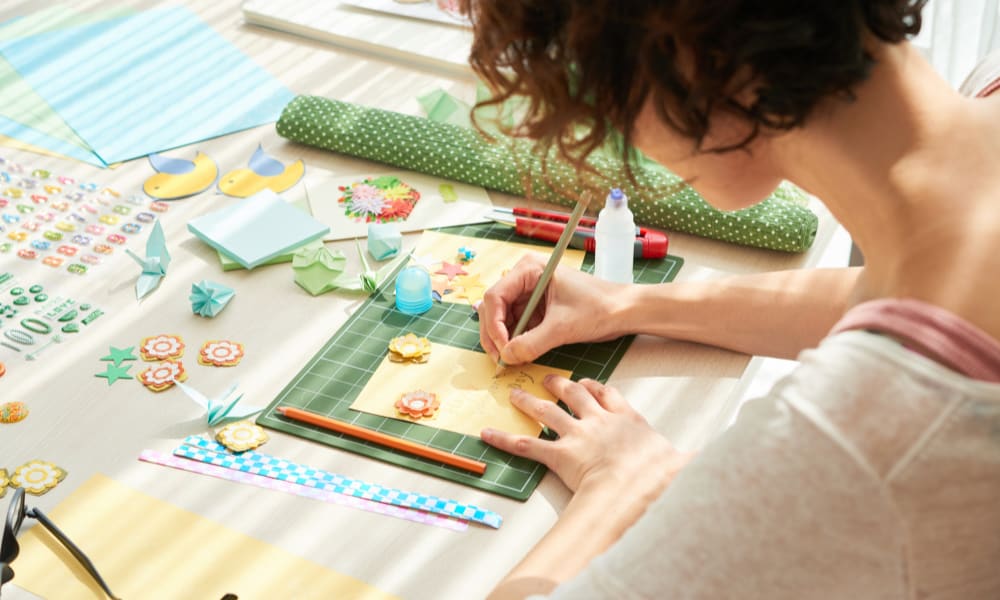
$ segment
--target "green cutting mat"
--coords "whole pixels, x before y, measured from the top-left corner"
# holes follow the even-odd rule
[[[256,421],[261,425],[520,500],[528,499],[547,469],[538,463],[502,452],[485,444],[478,438],[405,421],[354,411],[349,408],[386,355],[390,340],[409,331],[428,338],[432,343],[479,351],[479,324],[470,305],[436,302],[428,312],[418,316],[405,315],[395,310],[391,284],[386,284],[383,290],[369,298],[291,381]],[[298,407],[487,463],[485,475],[477,476],[456,468],[284,418],[275,412],[277,405]],[[589,378],[605,382],[624,355],[634,336],[628,336],[610,342],[569,345],[551,351],[536,361],[540,364],[572,371],[574,379]],[[636,260],[635,281],[642,283],[659,283],[673,280],[683,263],[681,258],[670,256],[662,260]],[[444,233],[524,243],[532,243],[514,235],[512,228],[493,223],[440,229]],[[594,259],[588,254],[582,269],[592,273]]]

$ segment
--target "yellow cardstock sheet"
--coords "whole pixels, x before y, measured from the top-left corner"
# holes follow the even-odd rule
[[[121,598],[140,598],[146,600],[191,598],[218,599],[231,592],[241,600],[283,598],[385,600],[393,597],[359,580],[328,570],[317,564],[138,491],[98,473],[78,488],[47,516],[88,555],[113,592]],[[105,598],[103,592],[80,565],[45,529],[36,523],[18,538],[22,548],[14,566],[16,576],[13,583],[41,597],[55,599],[80,599]]]
[[[534,364],[508,367],[499,377],[494,378],[496,366],[486,354],[435,343],[427,363],[397,363],[385,358],[350,408],[387,417],[416,422],[428,426],[478,437],[482,429],[486,427],[532,436],[538,436],[543,426],[509,403],[510,390],[519,388],[540,398],[552,401],[556,400],[542,385],[543,378],[550,373],[566,377],[571,375],[570,371]],[[419,390],[436,393],[441,406],[433,417],[416,420],[397,414],[395,403],[403,393]]]
[[[547,261],[553,247],[507,242],[449,234],[433,231],[424,231],[413,254],[415,259],[428,262],[431,266],[430,271],[435,286],[442,285],[448,279],[446,275],[435,273],[444,262],[459,266],[482,284],[481,290],[470,294],[464,294],[458,276],[450,281],[457,293],[442,294],[442,301],[472,304],[482,297],[482,292],[495,283],[525,255],[529,253],[541,254]],[[567,249],[561,258],[560,265],[576,269],[581,268],[585,255],[583,251],[575,249]],[[461,246],[475,251],[475,258],[465,264],[459,260],[458,250]]]

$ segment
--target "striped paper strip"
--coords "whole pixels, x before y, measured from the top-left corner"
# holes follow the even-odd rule
[[[456,531],[464,531],[468,529],[468,522],[438,515],[419,510],[386,504],[333,492],[286,481],[282,481],[250,473],[233,470],[201,462],[184,459],[157,451],[146,449],[139,456],[140,461],[151,463],[236,482],[293,494],[326,502],[399,518]]]
[[[369,483],[251,451],[233,454],[220,444],[200,436],[190,436],[185,439],[184,444],[173,451],[175,455],[226,468],[259,475],[271,478],[393,505],[416,509],[478,523],[498,529],[502,523],[502,518],[498,513],[472,505],[434,496],[400,490]]]

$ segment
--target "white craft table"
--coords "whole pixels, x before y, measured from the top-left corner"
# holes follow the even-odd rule
[[[168,452],[186,435],[200,432],[197,408],[176,389],[154,395],[132,381],[111,385],[95,376],[109,347],[135,345],[146,335],[180,333],[188,345],[188,362],[205,339],[231,339],[245,343],[248,356],[234,369],[199,369],[200,388],[223,390],[234,378],[255,402],[266,405],[334,333],[361,301],[333,294],[311,297],[294,284],[288,264],[222,273],[214,252],[186,231],[186,220],[234,200],[207,193],[173,204],[162,220],[174,262],[159,289],[140,303],[133,297],[137,265],[122,254],[83,277],[29,270],[13,256],[0,257],[3,266],[70,296],[88,297],[108,313],[83,335],[50,349],[35,363],[0,351],[9,373],[0,379],[0,401],[23,400],[32,414],[18,426],[0,426],[0,465],[10,468],[35,457],[53,461],[70,474],[54,491],[29,501],[48,510],[94,473],[102,474],[406,599],[482,598],[554,522],[570,494],[550,473],[527,502],[522,503],[273,431],[263,451],[382,485],[424,492],[482,505],[501,513],[505,521],[500,531],[475,526],[460,533],[141,463],[136,458],[146,447]],[[190,8],[297,93],[320,95],[418,115],[417,96],[437,87],[471,100],[473,81],[243,24],[238,0],[184,0]],[[729,423],[737,408],[750,357],[698,345],[639,337],[611,379],[654,425],[682,448],[697,449]],[[680,281],[817,265],[839,226],[817,202],[820,229],[813,249],[800,255],[750,249],[681,234],[672,235],[671,252],[685,258]],[[269,125],[192,145],[217,160],[222,171],[242,166],[259,143],[281,161],[306,160],[307,178],[328,172],[357,173],[371,168],[369,163],[285,142]],[[0,147],[0,156],[125,191],[138,190],[152,169],[141,159],[104,172],[86,165]],[[209,321],[192,315],[187,298],[192,281],[212,279],[234,287],[238,295],[219,317]],[[0,1],[0,18],[7,19],[56,2]],[[153,0],[116,3],[143,9],[161,4]],[[513,206],[517,199],[492,192],[495,204]],[[76,1],[72,6],[90,10],[105,3]],[[348,256],[355,256],[352,245],[342,245]],[[404,245],[411,247],[417,237],[408,235]]]

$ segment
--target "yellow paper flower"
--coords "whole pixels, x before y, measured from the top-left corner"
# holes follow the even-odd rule
[[[148,388],[153,391],[159,392],[168,389],[174,385],[175,381],[184,381],[188,378],[183,365],[180,361],[167,360],[151,366],[139,374],[139,381]]]
[[[422,363],[428,360],[428,355],[431,351],[431,344],[427,338],[418,338],[414,333],[409,333],[404,336],[391,339],[389,346],[389,359],[394,362],[415,362]]]
[[[242,344],[225,340],[210,340],[205,343],[200,350],[198,360],[200,364],[211,366],[234,366],[238,364],[244,356],[244,347]]]
[[[19,422],[23,420],[27,417],[29,412],[27,407],[23,402],[15,401],[0,404],[0,423],[11,424]]]
[[[249,421],[240,421],[226,426],[217,431],[216,438],[218,442],[234,452],[241,452],[256,448],[268,441],[269,438],[263,428]]]
[[[7,487],[10,481],[9,480],[8,473],[6,469],[0,468],[0,499],[5,495]]]
[[[161,335],[148,337],[143,339],[140,345],[140,353],[143,360],[148,361],[155,361],[182,357],[184,349],[184,344],[179,335]]]
[[[395,404],[395,408],[399,414],[416,419],[432,417],[436,412],[440,406],[440,402],[434,393],[421,390],[404,393]]]
[[[55,487],[67,474],[63,469],[51,463],[39,460],[33,460],[16,468],[9,480],[9,484],[13,487],[23,487],[28,494],[41,495]]]

